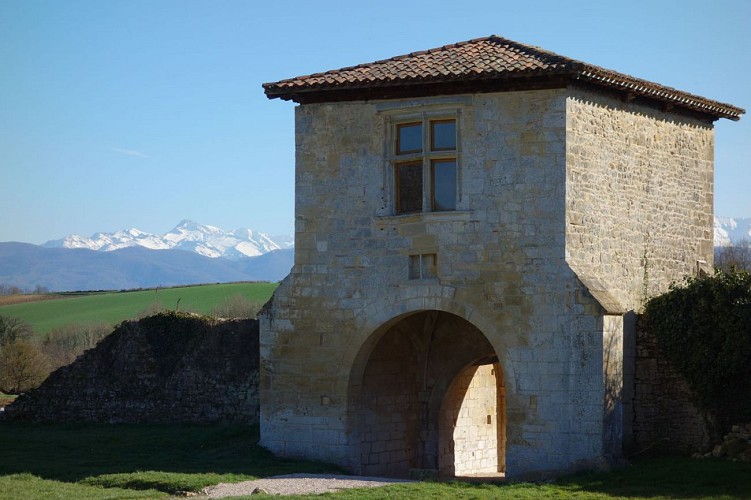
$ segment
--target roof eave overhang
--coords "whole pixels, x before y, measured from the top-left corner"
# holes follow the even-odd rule
[[[363,100],[377,100],[447,95],[465,93],[480,93],[519,90],[535,90],[566,87],[574,74],[568,72],[551,74],[523,74],[498,78],[486,77],[468,78],[459,78],[452,80],[399,80],[384,82],[368,82],[364,84],[356,84],[329,86],[314,86],[291,89],[278,87],[274,84],[264,84],[265,95],[270,99],[277,98],[294,101],[301,104]]]
[[[590,86],[621,94],[624,100],[629,101],[640,99],[659,104],[663,111],[671,111],[675,109],[680,109],[710,117],[714,121],[721,118],[738,121],[745,110],[741,108],[673,89],[652,84],[648,82],[636,79],[624,79],[596,72],[583,71],[575,77],[579,84]]]
[[[277,84],[264,84],[265,95],[270,99],[278,98],[304,104],[331,102],[382,100],[443,95],[563,88],[573,85],[588,87],[617,94],[625,101],[630,102],[635,100],[668,111],[681,111],[711,122],[721,118],[738,121],[745,110],[726,104],[637,80],[630,81],[609,75],[578,68],[575,72],[570,70],[543,74],[537,73],[498,77],[479,77],[470,79],[442,80],[410,80],[301,87],[292,88],[282,87]]]

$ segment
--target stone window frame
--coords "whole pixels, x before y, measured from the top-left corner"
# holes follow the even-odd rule
[[[429,103],[421,106],[405,107],[378,111],[386,113],[385,122],[386,128],[384,150],[387,166],[384,172],[384,185],[390,187],[388,196],[391,214],[398,217],[420,214],[454,213],[461,210],[461,181],[462,177],[461,158],[461,110],[459,106],[436,106]],[[418,162],[422,162],[422,207],[421,211],[400,212],[398,206],[398,165]],[[455,164],[455,202],[453,210],[433,210],[433,176],[434,162],[453,160]],[[398,126],[418,122],[422,123],[422,151],[405,154],[397,154]],[[450,120],[455,123],[456,145],[455,149],[432,149],[431,123],[439,122]]]
[[[426,254],[414,254],[409,256],[408,278],[411,280],[425,280],[437,278],[437,253],[428,253]]]

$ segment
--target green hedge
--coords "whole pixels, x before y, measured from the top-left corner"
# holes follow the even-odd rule
[[[691,387],[698,406],[704,410],[717,427],[716,431],[724,431],[734,423],[751,421],[751,276],[748,272],[718,271],[715,275],[688,279],[683,286],[672,286],[669,292],[650,300],[646,305],[643,319],[645,327],[655,335],[660,349]]]

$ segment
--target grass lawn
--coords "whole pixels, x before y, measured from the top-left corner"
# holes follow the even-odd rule
[[[243,426],[58,424],[52,425],[7,423],[0,423],[0,498],[28,499],[47,498],[163,498],[180,491],[197,491],[208,485],[294,472],[338,472],[335,467],[318,463],[276,459],[257,445],[258,428]],[[453,482],[403,484],[368,490],[352,490],[326,495],[341,498],[542,498],[613,499],[617,498],[666,499],[751,499],[751,464],[706,460],[676,459],[643,461],[611,473],[590,473],[567,476],[554,483],[534,484],[479,485]]]
[[[51,496],[70,498],[78,497],[77,488],[81,488],[81,498],[129,498],[136,494],[151,498],[161,497],[180,491],[196,491],[208,485],[295,472],[323,472],[338,471],[334,467],[312,462],[278,460],[257,445],[259,428],[248,426],[171,425],[28,424],[0,422],[0,498],[47,498]],[[58,490],[53,496],[43,493]],[[12,490],[15,494],[6,497]]]
[[[15,400],[16,396],[12,395],[7,395],[1,392],[0,393],[0,407],[3,407],[9,404]]]
[[[37,334],[45,334],[56,328],[78,322],[105,322],[114,326],[122,321],[133,318],[147,310],[166,309],[175,310],[179,305],[179,311],[191,311],[207,314],[228,299],[238,294],[262,304],[268,300],[278,284],[274,283],[232,283],[117,292],[117,291],[68,296],[54,300],[45,300],[0,306],[0,315],[20,318],[31,325]]]

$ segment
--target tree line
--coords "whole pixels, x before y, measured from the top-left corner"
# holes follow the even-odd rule
[[[720,270],[725,271],[729,271],[733,270],[740,271],[751,271],[751,240],[745,239],[729,246],[715,247],[714,257],[715,267]]]
[[[53,330],[45,336],[38,336],[29,325],[19,318],[4,316],[0,316],[0,392],[11,394],[19,394],[37,386],[54,370],[70,363],[86,350],[93,347],[113,329],[106,323],[76,323]]]
[[[35,294],[41,295],[50,293],[49,288],[38,284],[33,289],[27,288],[22,288],[16,285],[10,284],[6,284],[0,283],[0,296],[5,295]]]

